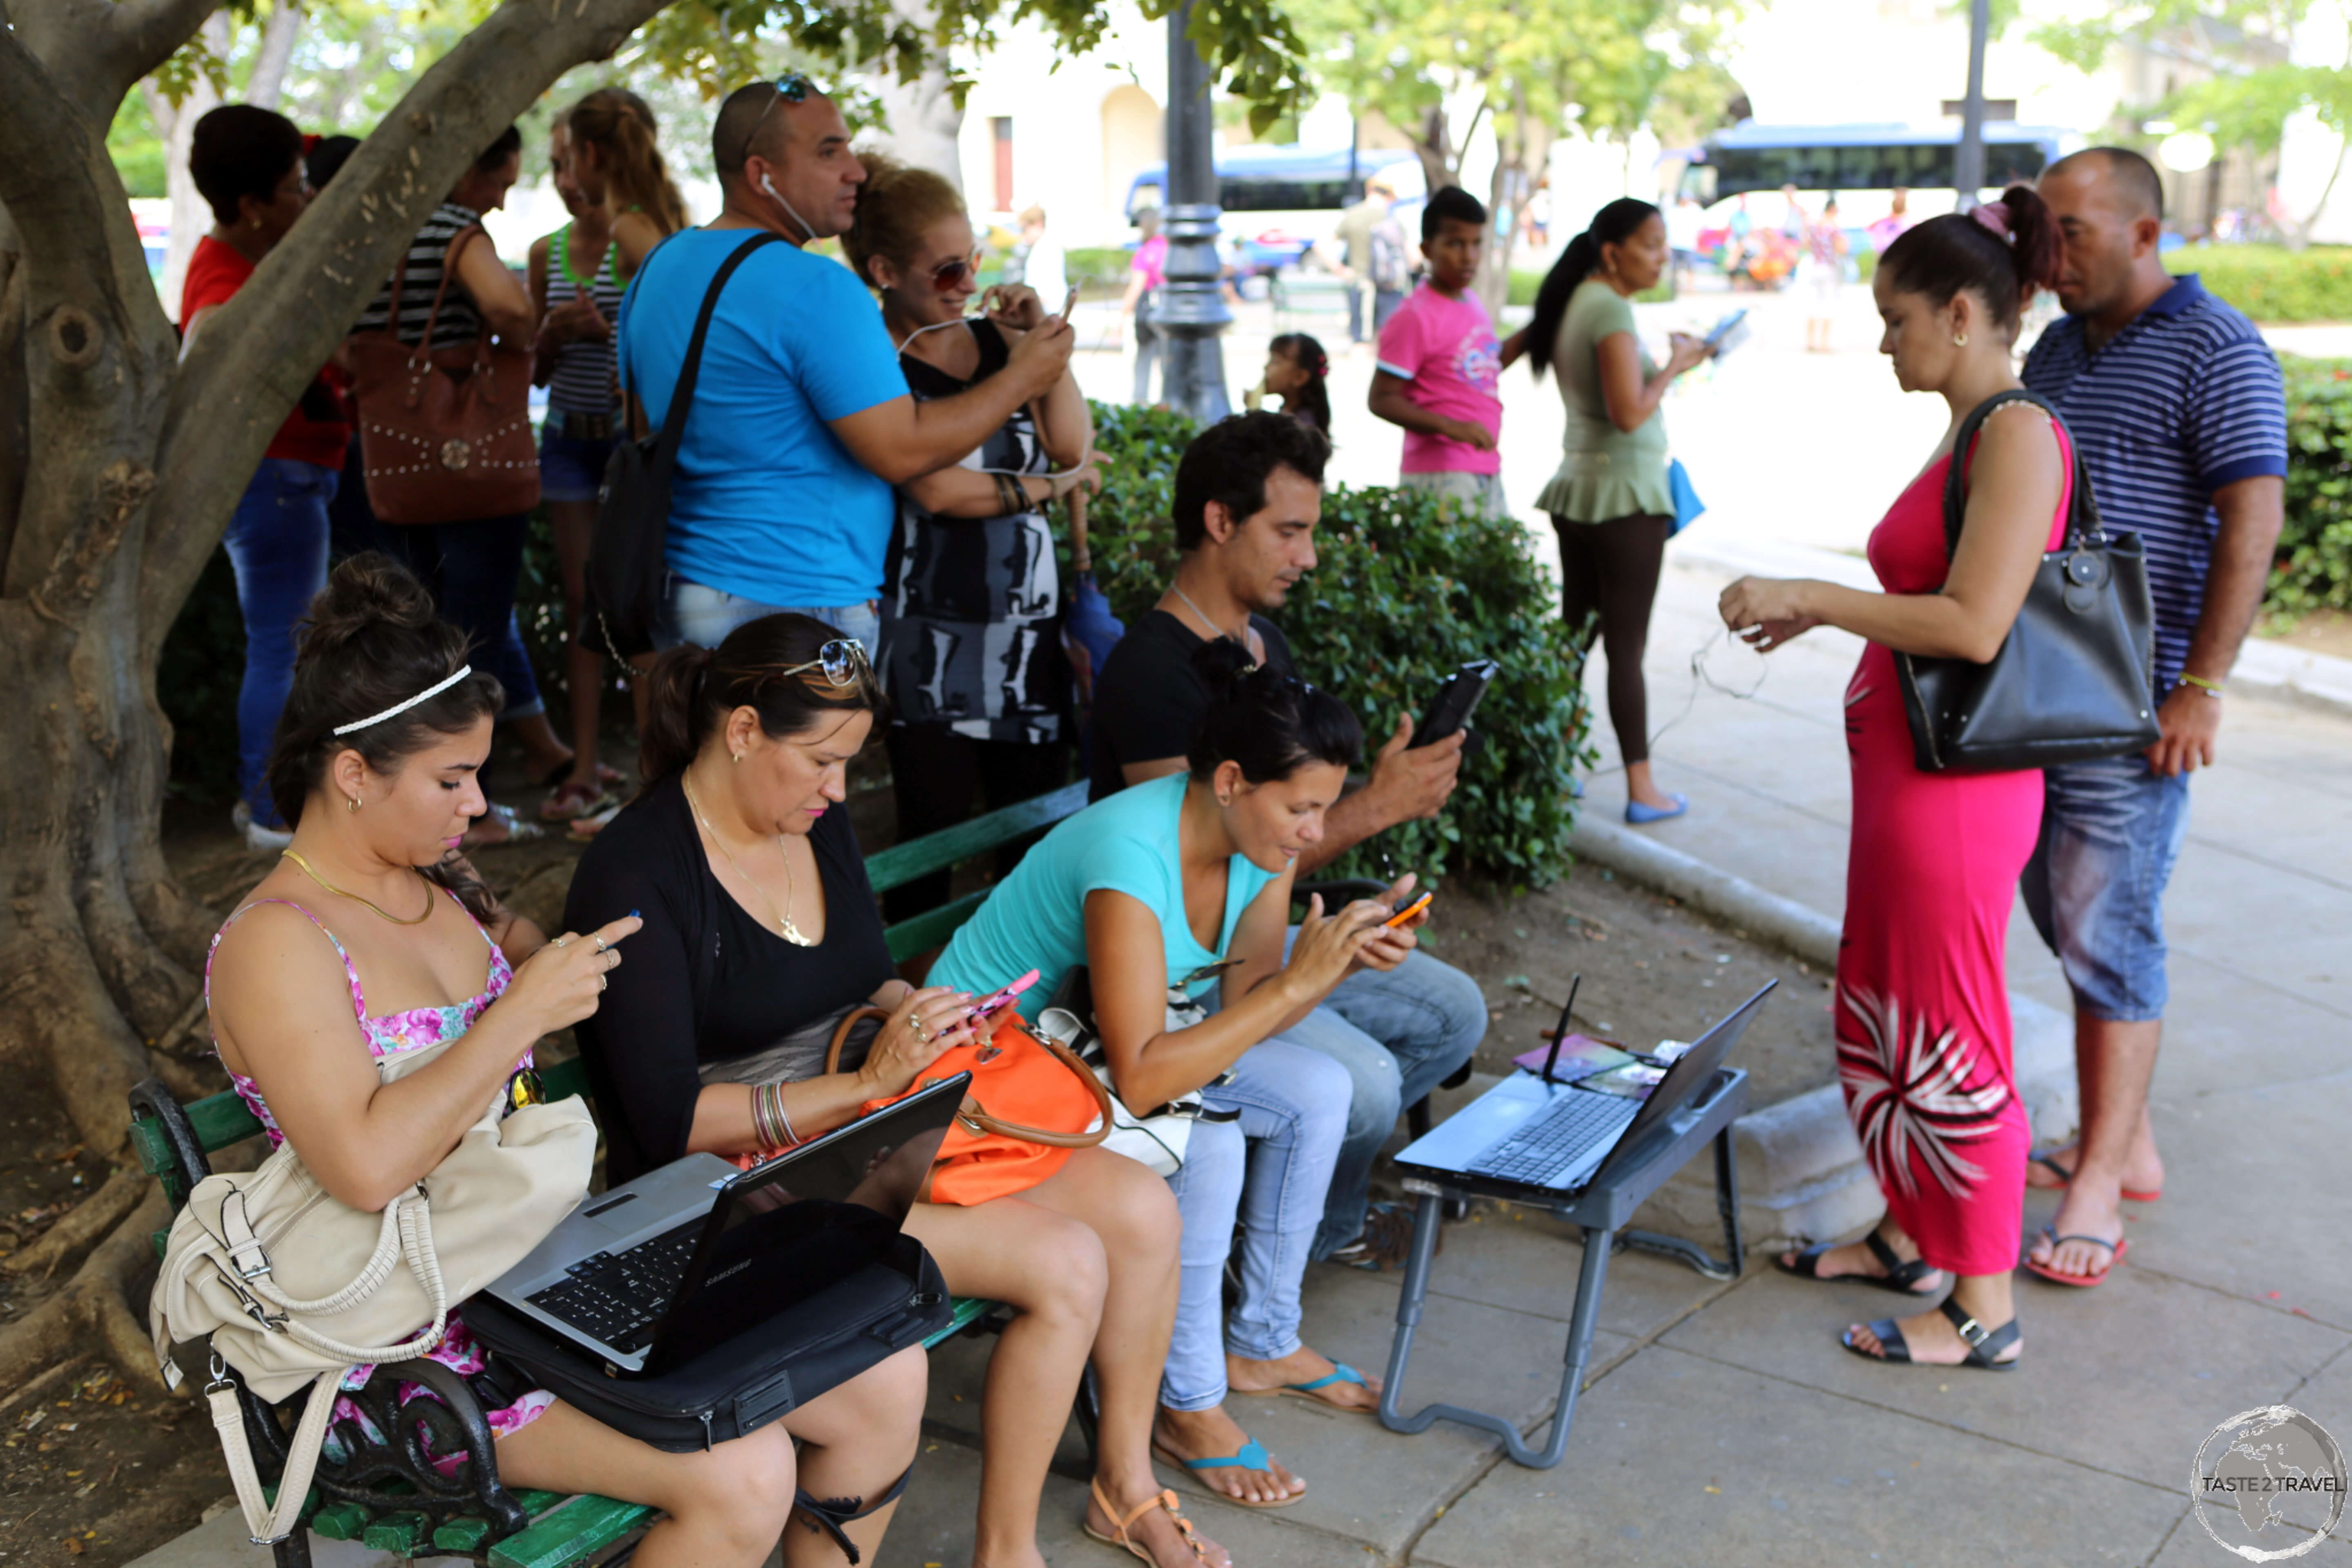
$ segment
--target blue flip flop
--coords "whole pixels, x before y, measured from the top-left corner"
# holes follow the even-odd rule
[[[1154,1456],[1197,1476],[1200,1472],[1222,1468],[1240,1468],[1270,1472],[1273,1461],[1261,1443],[1249,1438],[1235,1456],[1183,1459],[1155,1439],[1151,1447]],[[1234,1506],[1263,1510],[1286,1508],[1301,1500],[1303,1492],[1273,1501],[1244,1500],[1204,1485],[1202,1489],[1213,1498]]]
[[[1310,1382],[1284,1385],[1278,1389],[1255,1391],[1237,1391],[1265,1397],[1286,1396],[1303,1398],[1339,1413],[1371,1415],[1376,1413],[1374,1407],[1342,1405],[1318,1396],[1317,1391],[1336,1384],[1352,1384],[1369,1390],[1369,1384],[1358,1370],[1344,1363],[1335,1363],[1335,1372]]]
[[[1674,803],[1671,808],[1656,808],[1639,801],[1629,801],[1625,808],[1624,820],[1631,825],[1646,825],[1679,817],[1687,812],[1689,804],[1686,796],[1678,793],[1671,793],[1668,796]]]

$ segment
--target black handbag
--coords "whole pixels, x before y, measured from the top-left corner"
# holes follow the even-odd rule
[[[763,1323],[667,1372],[634,1379],[607,1376],[601,1359],[486,1295],[464,1303],[465,1322],[476,1340],[491,1352],[490,1372],[499,1390],[510,1398],[542,1388],[608,1426],[666,1452],[701,1451],[755,1431],[946,1327],[953,1308],[936,1262],[912,1237],[900,1233],[887,1239],[876,1258]]]
[[[583,647],[625,660],[652,651],[666,584],[666,532],[670,512],[672,475],[693,398],[706,337],[721,291],[738,268],[761,246],[784,242],[779,235],[762,232],[740,246],[724,260],[709,286],[660,429],[652,436],[618,441],[606,463],[585,571],[585,611],[579,634]]]
[[[2104,531],[2083,454],[2074,447],[2073,485],[2063,544],[2042,556],[2020,614],[1990,662],[1894,654],[1918,769],[1924,773],[1987,773],[2025,770],[2127,754],[2152,745],[2160,736],[2153,689],[2154,617],[2143,550],[2137,533]],[[1963,523],[1969,444],[1987,416],[2007,402],[2025,401],[2042,408],[2063,429],[2055,408],[2027,391],[1997,394],[1970,412],[1958,432],[1943,495],[1947,556],[1956,554]]]

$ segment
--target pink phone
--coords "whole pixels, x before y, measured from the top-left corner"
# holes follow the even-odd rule
[[[967,1017],[977,1018],[984,1016],[1012,1004],[1019,995],[1035,984],[1040,976],[1040,971],[1033,969],[999,991],[974,1003],[968,1012]]]

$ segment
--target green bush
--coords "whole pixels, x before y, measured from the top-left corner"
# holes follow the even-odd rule
[[[1066,250],[1065,256],[1067,280],[1074,284],[1088,282],[1125,286],[1131,261],[1131,253],[1123,247],[1076,247]],[[1050,307],[1058,308],[1057,300],[1050,302]]]
[[[2197,272],[2208,290],[2258,321],[2284,322],[2352,321],[2352,247],[2329,247],[2294,251],[2272,245],[2189,246],[2169,255],[2168,268],[2176,273]]]
[[[2289,467],[2285,494],[2285,520],[2265,605],[2274,614],[2291,616],[2316,608],[2352,609],[2352,362],[2315,360],[2283,354],[2288,405]]]
[[[1509,274],[1506,300],[1507,305],[1532,308],[1548,269],[1514,268]],[[1671,268],[1656,286],[1633,297],[1636,303],[1669,303],[1677,298]]]
[[[1463,516],[1419,491],[1333,487],[1324,496],[1316,571],[1293,590],[1281,619],[1304,675],[1350,702],[1377,746],[1404,710],[1418,714],[1450,673],[1467,659],[1494,657],[1505,666],[1475,719],[1485,741],[1442,818],[1401,826],[1340,860],[1332,874],[1382,876],[1391,865],[1429,875],[1474,869],[1511,885],[1541,885],[1563,875],[1576,807],[1569,794],[1573,769],[1591,765],[1573,639],[1519,524]],[[1177,559],[1170,514],[1174,468],[1196,426],[1179,414],[1095,404],[1106,490],[1089,510],[1094,569],[1118,616],[1132,625],[1163,593]]]

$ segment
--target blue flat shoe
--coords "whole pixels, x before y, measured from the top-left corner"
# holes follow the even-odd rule
[[[1646,825],[1679,817],[1687,812],[1689,803],[1685,795],[1676,793],[1668,796],[1675,803],[1671,808],[1657,808],[1638,801],[1628,801],[1623,818],[1630,825]]]
[[[1225,1468],[1239,1468],[1272,1473],[1272,1460],[1261,1443],[1252,1438],[1234,1456],[1183,1459],[1155,1439],[1151,1452],[1158,1458],[1196,1475],[1202,1471]],[[1304,1496],[1303,1491],[1274,1501],[1255,1501],[1243,1500],[1204,1485],[1202,1489],[1218,1500],[1236,1506],[1263,1510],[1279,1509],[1293,1505]]]
[[[1375,1406],[1343,1405],[1320,1396],[1318,1391],[1336,1384],[1350,1384],[1369,1391],[1369,1384],[1358,1370],[1344,1363],[1335,1363],[1334,1373],[1310,1382],[1285,1385],[1272,1390],[1233,1390],[1255,1397],[1298,1397],[1344,1414],[1375,1415]]]

